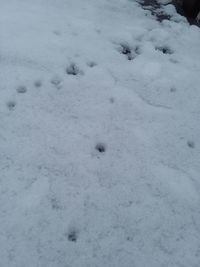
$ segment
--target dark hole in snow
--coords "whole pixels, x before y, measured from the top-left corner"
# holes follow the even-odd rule
[[[195,148],[195,143],[192,141],[188,141],[187,143],[188,147],[193,148]]]
[[[130,47],[126,44],[120,44],[120,49],[119,50],[121,54],[126,55],[128,60],[132,60],[133,58],[132,52]]]
[[[174,93],[175,91],[176,93],[176,88],[172,87],[171,89],[170,87],[170,92]]]
[[[200,26],[200,22],[195,18],[197,16],[198,10],[199,1],[197,0],[195,5],[194,5],[195,1],[191,0],[185,1],[185,3],[188,7],[188,8],[183,4],[183,0],[172,0],[172,2],[174,5],[178,13],[187,18],[188,22],[192,25]],[[190,3],[194,6],[195,6],[195,8],[189,9]],[[193,14],[190,13],[191,10]]]
[[[79,69],[76,65],[77,64],[71,63],[66,69],[66,73],[69,75],[75,75],[73,76],[80,74],[80,70]]]
[[[135,48],[131,48],[128,44],[120,44],[120,48],[119,49],[120,53],[126,56],[128,60],[132,60],[140,53],[140,49],[139,46],[135,46]]]
[[[98,143],[95,148],[96,148],[97,151],[101,153],[104,153],[106,151],[106,147],[105,144],[101,143]]]
[[[68,234],[68,240],[72,242],[76,242],[78,237],[78,232],[75,230],[71,230]]]
[[[16,104],[16,102],[14,101],[9,101],[8,103],[7,101],[7,106],[9,110],[13,110],[15,108]]]
[[[87,63],[88,66],[92,68],[97,65],[96,62],[91,61]]]
[[[134,58],[132,54],[128,54],[127,57],[128,60],[133,60]]]
[[[21,94],[28,92],[27,91],[27,90],[26,86],[20,86],[17,88],[17,92]]]
[[[41,87],[42,86],[42,82],[40,80],[36,80],[34,83],[34,86],[37,87]]]
[[[125,55],[131,54],[131,50],[129,46],[124,44],[121,44],[121,53]]]
[[[111,104],[112,102],[112,105],[115,101],[114,97],[110,97],[109,100]]]
[[[173,54],[173,52],[169,47],[165,46],[166,47],[157,47],[156,50],[158,50],[162,52],[164,54]]]

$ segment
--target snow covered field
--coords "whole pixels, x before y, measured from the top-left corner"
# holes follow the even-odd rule
[[[141,5],[133,0],[0,0],[0,185],[0,267],[200,267],[200,29],[187,23],[186,19],[177,14],[173,6],[169,4],[161,8],[172,18],[160,23],[151,15],[151,11],[142,9]]]

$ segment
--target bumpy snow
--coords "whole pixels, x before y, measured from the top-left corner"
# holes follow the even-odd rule
[[[139,2],[130,0],[0,0],[0,219],[0,267],[200,267],[200,29],[187,23],[186,19],[177,14],[174,7],[166,1],[162,1],[165,5],[160,9],[169,15],[170,20],[157,21],[149,8],[143,8]]]

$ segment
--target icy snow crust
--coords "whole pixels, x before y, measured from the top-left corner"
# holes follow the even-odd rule
[[[171,20],[158,23],[148,10],[143,10],[138,2],[127,0],[33,0],[0,0],[0,175],[0,267],[175,267],[200,267],[200,261],[200,59],[200,30],[195,26],[189,26],[185,18],[178,15],[171,4],[162,8],[171,15]]]

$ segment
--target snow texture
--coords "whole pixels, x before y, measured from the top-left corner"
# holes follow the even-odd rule
[[[157,21],[150,8],[143,8],[141,2],[132,0],[0,0],[0,176],[0,267],[7,267],[192,267],[200,267],[200,84],[200,31],[198,27],[189,25],[185,18],[177,14],[173,5],[166,1],[161,1],[160,11],[168,15],[170,20]]]

